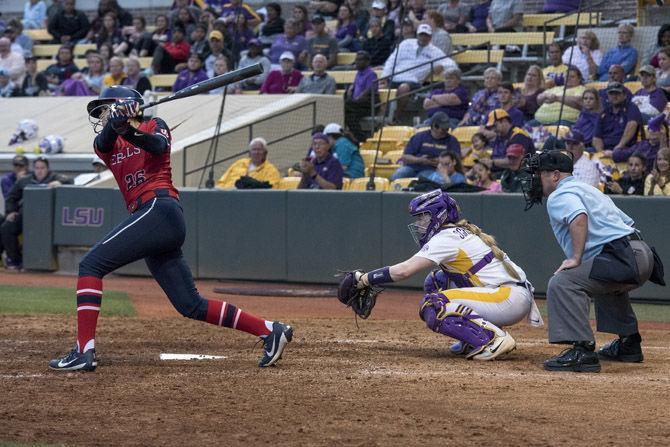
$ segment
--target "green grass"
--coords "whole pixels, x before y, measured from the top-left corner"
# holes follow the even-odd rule
[[[644,322],[644,321],[651,322],[661,322],[665,323],[670,322],[670,305],[660,304],[646,304],[634,303],[632,306],[639,321]],[[547,318],[546,304],[546,300],[537,300],[538,307],[543,317]],[[595,318],[593,305],[591,305],[590,314],[591,319]]]
[[[76,309],[75,289],[71,289],[47,287],[27,287],[0,285],[0,314],[17,314],[21,315],[42,314],[56,314],[71,315]],[[104,291],[101,314],[107,316],[135,316],[136,312],[126,292]]]

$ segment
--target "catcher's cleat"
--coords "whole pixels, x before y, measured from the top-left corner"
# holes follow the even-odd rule
[[[590,372],[601,372],[601,366],[598,359],[598,355],[594,351],[594,343],[584,342],[579,343],[575,343],[573,347],[566,349],[558,355],[549,359],[544,362],[544,369],[550,371]]]
[[[467,354],[475,348],[471,345],[471,344],[460,341],[455,342],[457,343],[452,344],[449,348],[450,352],[455,355],[465,355]]]
[[[602,360],[637,363],[642,362],[644,357],[643,356],[641,345],[641,336],[637,333],[627,337],[621,337],[612,341],[598,350],[598,357]]]
[[[291,326],[275,321],[273,324],[273,328],[271,333],[265,337],[263,341],[264,347],[264,354],[259,363],[259,367],[266,367],[274,365],[281,357],[283,351],[287,343],[291,342],[293,334],[293,330]]]
[[[487,344],[481,347],[471,350],[466,356],[467,359],[473,359],[483,361],[487,361],[495,359],[502,355],[506,354],[512,351],[516,348],[516,343],[513,337],[507,332],[502,336],[496,336]]]
[[[95,353],[95,349],[90,349],[83,353],[79,353],[77,347],[75,346],[72,351],[65,356],[61,358],[54,359],[49,362],[49,368],[54,370],[63,371],[94,371],[97,366],[97,362]]]

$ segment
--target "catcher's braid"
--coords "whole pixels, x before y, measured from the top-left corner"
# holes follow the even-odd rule
[[[502,262],[503,266],[508,274],[519,282],[520,278],[519,275],[515,269],[505,260],[505,252],[498,247],[494,237],[484,232],[476,225],[462,219],[455,224],[455,225],[463,228],[480,238],[491,250],[496,259]]]

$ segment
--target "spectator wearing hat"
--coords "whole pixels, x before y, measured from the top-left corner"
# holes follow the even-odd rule
[[[644,195],[646,158],[641,152],[634,152],[628,159],[627,168],[622,177],[615,181],[610,176],[605,185],[605,194],[612,194],[635,195]]]
[[[592,186],[597,187],[600,182],[600,172],[596,162],[592,161],[584,152],[585,148],[584,143],[584,136],[577,130],[573,129],[567,133],[563,139],[565,143],[567,151],[573,156],[573,175],[577,181],[581,181]]]
[[[47,9],[44,0],[29,0],[25,2],[22,24],[26,29],[40,29],[46,27],[46,13]]]
[[[223,33],[217,30],[212,30],[208,37],[208,41],[210,52],[209,56],[205,60],[205,69],[209,78],[214,77],[214,66],[215,62],[219,57],[224,56],[230,61],[232,61],[232,54],[225,46]]]
[[[489,11],[487,19],[487,28],[489,32],[505,32],[516,31],[517,27],[521,26],[523,13],[523,4],[522,0],[492,0],[489,7]]]
[[[10,38],[5,37],[0,37],[0,68],[3,68],[12,81],[19,84],[22,82],[25,71],[25,63],[24,58],[21,52],[12,51]]]
[[[642,88],[636,92],[632,99],[633,103],[638,107],[642,115],[643,121],[646,124],[649,120],[665,110],[667,103],[667,99],[664,91],[656,87],[656,72],[653,66],[649,65],[645,65],[640,68],[640,76]]]
[[[303,76],[302,73],[294,68],[295,60],[294,54],[290,51],[285,51],[280,57],[280,69],[271,71],[261,87],[260,92],[271,94],[281,94],[294,93]]]
[[[156,49],[153,56],[152,65],[154,73],[173,73],[177,64],[188,61],[190,45],[185,39],[185,31],[183,27],[179,26],[175,26],[172,30],[172,39],[161,44]]]
[[[444,52],[431,43],[432,29],[428,24],[422,24],[417,28],[417,38],[403,40],[391,54],[384,65],[382,77],[386,78],[395,73],[390,79],[391,88],[397,88],[397,95],[401,96],[420,86],[427,77],[431,75],[431,67],[434,74],[440,75],[447,68],[457,68],[456,62],[445,56]],[[404,118],[404,114],[409,98],[398,99],[395,114],[395,120],[400,121]],[[411,70],[411,68],[421,63],[430,61],[438,59],[433,65],[426,64]],[[383,80],[379,87],[384,88],[387,81]]]
[[[525,154],[532,154],[535,150],[533,141],[525,130],[514,125],[510,116],[504,109],[495,109],[489,113],[486,123],[486,128],[493,128],[496,136],[492,143],[492,156],[494,167],[501,168],[505,168],[508,161],[507,149],[510,145],[517,144],[523,148]]]
[[[370,56],[367,52],[362,50],[356,53],[355,63],[356,73],[353,84],[349,85],[345,92],[345,125],[352,133],[357,141],[363,141],[367,135],[361,128],[361,119],[372,114],[371,102],[374,95],[376,105],[379,103],[377,77],[376,73],[370,67]]]
[[[244,176],[250,177],[259,182],[268,182],[273,188],[277,186],[281,178],[279,171],[271,162],[267,161],[268,150],[267,141],[261,137],[252,139],[248,146],[249,152],[248,157],[243,158],[234,162],[226,171],[217,182],[217,187],[222,188],[234,188],[237,181]]]
[[[372,36],[370,27],[372,19],[376,19],[379,20],[379,25],[381,29],[382,33],[391,44],[395,41],[395,29],[396,25],[394,20],[387,17],[387,6],[385,1],[381,0],[373,0],[371,7],[371,17],[367,27],[362,34],[368,37],[368,38]],[[380,65],[384,62],[372,65]]]
[[[373,66],[382,66],[386,61],[392,50],[393,40],[386,35],[382,28],[382,20],[377,17],[372,17],[368,23],[368,31],[364,36],[361,45],[362,50],[367,52],[370,56],[370,64]],[[377,0],[375,3],[383,3]]]
[[[263,73],[252,78],[247,79],[242,82],[243,89],[256,90],[260,88],[267,77],[271,69],[271,61],[263,54],[261,42],[257,39],[252,39],[248,42],[249,48],[247,53],[242,57],[238,65],[239,69],[259,63],[263,66]]]
[[[623,67],[619,64],[615,64],[610,67],[608,73],[610,82],[618,82],[623,85],[626,75]],[[607,106],[609,103],[607,92],[607,87],[599,90],[600,100],[603,107]],[[626,97],[626,102],[632,100],[633,94],[628,88],[624,86],[624,93]]]
[[[626,75],[631,75],[637,63],[638,57],[638,50],[631,45],[634,32],[634,27],[629,24],[623,24],[618,27],[618,45],[606,52],[598,69],[599,81],[610,81],[609,69],[612,65],[617,64],[622,66]]]
[[[593,140],[593,147],[599,152],[603,152],[604,156],[611,157],[614,150],[631,146],[637,141],[637,136],[640,135],[644,138],[642,116],[637,106],[631,102],[627,103],[622,84],[618,82],[610,82],[607,88],[607,92],[609,103],[601,114],[596,125]]]
[[[358,178],[364,176],[364,162],[361,156],[358,148],[345,134],[345,132],[339,124],[335,123],[331,123],[325,126],[323,133],[327,135],[332,148],[333,154],[341,164],[344,176],[350,178]]]
[[[306,158],[302,160],[294,166],[294,169],[302,173],[302,177],[298,187],[300,189],[342,189],[343,177],[343,172],[341,164],[331,153],[331,146],[329,137],[323,133],[317,132],[312,137],[312,149],[315,156]]]
[[[192,54],[189,58],[187,64],[187,68],[183,69],[178,75],[176,80],[172,88],[172,92],[176,92],[202,81],[208,79],[208,77],[202,65],[202,61],[198,54]]]
[[[336,80],[326,72],[327,60],[325,56],[321,54],[315,54],[312,60],[312,64],[313,72],[307,76],[303,76],[295,93],[325,94],[332,95],[336,92]]]
[[[13,168],[12,171],[4,175],[0,180],[0,184],[2,191],[3,198],[6,199],[11,189],[18,180],[28,174],[28,167],[29,163],[27,158],[23,155],[16,155],[12,160],[12,164]]]
[[[316,15],[312,20],[314,36],[307,41],[307,49],[310,59],[316,54],[322,54],[328,59],[328,68],[332,67],[336,65],[337,59],[338,47],[337,40],[328,34],[325,29],[326,28],[324,18]]]
[[[307,46],[307,42],[303,36],[297,34],[297,27],[293,19],[289,19],[285,21],[284,29],[284,33],[275,38],[269,51],[268,56],[272,64],[279,64],[281,55],[288,51],[293,53],[294,61],[300,61],[303,54],[306,54]]]
[[[85,13],[75,9],[75,0],[63,0],[62,7],[55,13],[53,17],[48,19],[48,31],[53,37],[53,43],[60,44],[69,44],[73,45],[86,36],[90,29],[90,23]]]
[[[424,100],[423,107],[426,111],[429,119],[437,112],[443,112],[448,116],[452,128],[456,128],[467,112],[469,101],[469,92],[461,84],[461,71],[457,68],[448,68],[445,72],[445,78],[444,85],[430,92],[428,97]]]
[[[505,164],[506,168],[501,172],[500,181],[502,191],[508,193],[518,193],[523,191],[522,186],[523,182],[528,178],[528,173],[522,168],[525,149],[521,144],[516,143],[508,145],[505,151],[506,160]]]
[[[95,155],[92,160],[91,165],[93,169],[93,172],[78,174],[74,179],[74,185],[85,185],[91,182],[100,178],[100,174],[108,169],[104,163],[101,158]]]
[[[428,130],[419,132],[412,136],[404,149],[402,157],[400,159],[402,166],[395,171],[390,178],[391,181],[401,178],[416,177],[420,176],[428,178],[434,173],[439,161],[438,159],[441,152],[447,150],[459,155],[461,152],[460,145],[456,138],[449,133],[450,123],[448,116],[443,112],[438,112],[433,115],[430,129]]]
[[[665,114],[661,114],[650,120],[648,126],[648,139],[640,141],[627,147],[621,147],[612,151],[612,159],[618,163],[628,161],[630,156],[634,153],[642,154],[645,158],[645,172],[648,173],[652,171],[659,150],[668,148],[669,138],[668,123],[667,125]]]
[[[20,96],[21,92],[19,87],[12,81],[6,69],[0,67],[0,97],[8,98],[9,97],[15,97]]]

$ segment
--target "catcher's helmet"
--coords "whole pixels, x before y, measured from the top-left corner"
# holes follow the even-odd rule
[[[439,231],[444,224],[449,223],[457,223],[460,219],[458,205],[454,199],[449,196],[447,192],[439,189],[423,194],[415,198],[410,202],[409,209],[410,214],[418,219],[408,226],[415,241],[422,247]]]
[[[64,140],[61,136],[57,135],[48,135],[41,139],[39,143],[39,147],[42,153],[53,154],[57,154],[62,152],[64,148]]]
[[[111,104],[121,100],[135,100],[144,105],[144,101],[142,95],[137,91],[128,87],[115,85],[116,86],[111,86],[103,90],[97,99],[90,101],[87,106],[87,110],[89,115],[94,118],[99,118],[102,111],[101,105]]]

